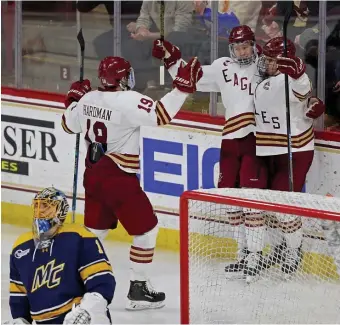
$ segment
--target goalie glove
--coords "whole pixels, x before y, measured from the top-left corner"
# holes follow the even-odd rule
[[[91,91],[91,87],[90,82],[87,78],[83,82],[79,81],[72,83],[71,87],[66,96],[65,101],[64,103],[66,108],[74,101],[78,102],[86,93]]]
[[[72,310],[66,314],[63,324],[112,324],[107,314],[107,302],[100,293],[93,292],[91,293],[86,293],[83,297],[79,305],[73,305]]]
[[[154,41],[153,46],[152,53],[153,57],[164,61],[164,65],[166,69],[168,69],[175,64],[176,64],[177,61],[181,59],[181,53],[178,47],[175,46],[169,42],[165,40],[163,40],[163,41],[159,39]]]
[[[277,60],[277,64],[278,70],[282,73],[289,75],[291,78],[296,79],[300,78],[305,72],[306,68],[305,64],[303,62],[300,58],[296,57],[278,57]]]
[[[319,98],[315,97],[310,97],[308,100],[308,110],[306,114],[307,117],[309,118],[316,119],[322,115],[325,111],[325,105]]]
[[[178,69],[177,75],[173,82],[173,86],[175,87],[179,90],[185,93],[192,93],[197,90],[196,89],[196,83],[200,80],[203,75],[203,73],[200,62],[198,61],[197,57],[193,57],[186,65],[184,65],[183,61]]]

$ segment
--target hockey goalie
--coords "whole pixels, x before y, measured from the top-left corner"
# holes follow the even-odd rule
[[[83,226],[74,224],[64,224],[69,207],[65,194],[60,190],[50,187],[42,190],[36,194],[33,200],[33,207],[32,230],[19,236],[14,245],[10,257],[10,295],[9,304],[13,319],[5,324],[29,324],[33,322],[39,324],[111,324],[111,318],[108,307],[112,300],[116,285],[111,266],[104,250],[98,238]]]

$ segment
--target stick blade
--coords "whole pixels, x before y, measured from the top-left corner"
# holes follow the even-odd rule
[[[85,46],[85,41],[83,35],[82,28],[81,28],[78,33],[77,38],[78,41],[82,52],[83,50],[84,52]]]

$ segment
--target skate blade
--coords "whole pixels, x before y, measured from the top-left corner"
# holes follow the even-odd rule
[[[292,273],[283,273],[283,279],[284,281],[288,281],[292,280],[292,277],[293,279],[295,273],[294,272]]]
[[[245,278],[245,276],[243,271],[238,271],[240,272],[225,272],[226,279],[230,280],[234,280],[243,279]]]
[[[126,310],[134,311],[138,310],[153,309],[157,309],[161,308],[165,306],[165,301],[155,302],[140,301],[136,301],[128,300],[125,307]]]
[[[246,278],[246,283],[249,284],[256,282],[259,278],[259,275],[251,276],[248,275],[244,278]]]

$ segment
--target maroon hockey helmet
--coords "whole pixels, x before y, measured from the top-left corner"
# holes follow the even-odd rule
[[[278,57],[280,55],[284,55],[284,38],[282,37],[275,37],[267,42],[264,46],[263,49],[263,54],[266,56],[274,58]],[[288,39],[287,40],[287,56],[290,57],[295,56],[296,50],[294,43]]]
[[[254,62],[257,56],[257,51],[255,41],[255,35],[249,26],[242,25],[233,28],[230,33],[229,38],[229,46],[230,54],[231,58],[235,61],[240,65],[248,65]],[[246,52],[241,55],[238,48],[237,50],[238,44],[244,43],[247,42],[252,46],[252,53]]]
[[[100,63],[98,70],[98,77],[102,85],[106,88],[114,88],[120,86],[124,90],[128,90],[133,88],[135,84],[134,73],[133,69],[128,61],[120,57],[109,56],[103,59]]]
[[[229,37],[229,44],[237,43],[241,43],[247,41],[254,41],[255,43],[255,35],[254,33],[249,26],[245,25],[241,25],[241,26],[234,27],[231,31]]]

